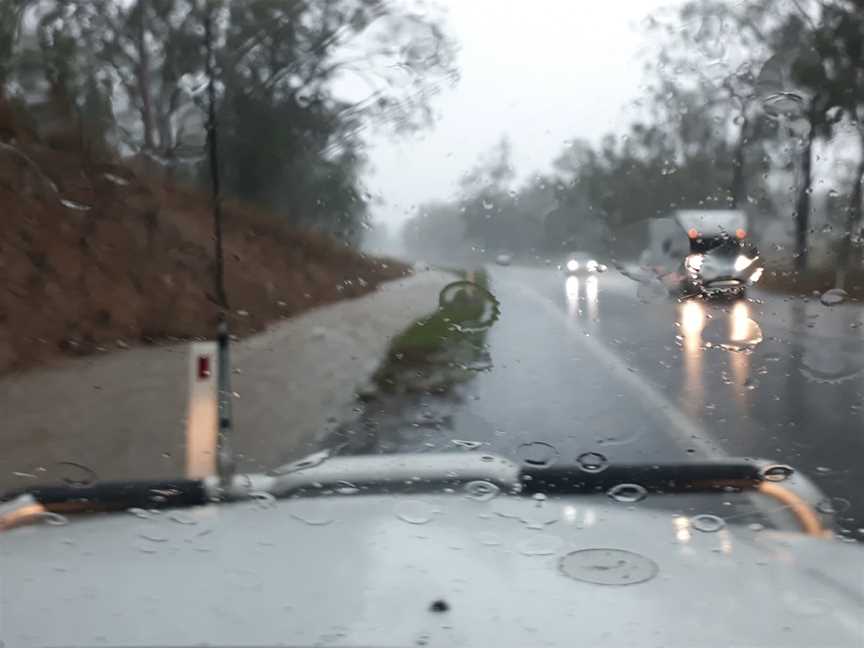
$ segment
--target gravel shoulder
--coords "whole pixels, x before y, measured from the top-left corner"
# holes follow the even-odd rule
[[[152,348],[136,348],[106,355],[65,361],[59,365],[10,376],[0,380],[0,411],[4,412],[0,434],[0,490],[22,486],[33,481],[47,481],[69,470],[68,461],[88,466],[100,479],[170,477],[182,474],[185,458],[186,379],[189,344]],[[302,455],[353,413],[356,390],[366,384],[384,357],[392,338],[417,319],[437,309],[439,290],[455,277],[433,270],[385,283],[375,293],[321,307],[280,323],[261,333],[233,345],[235,447],[240,456],[241,469],[269,468]]]

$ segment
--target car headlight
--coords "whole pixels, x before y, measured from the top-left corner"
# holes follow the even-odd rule
[[[754,284],[758,282],[763,274],[764,268],[759,267],[752,273],[749,279],[750,283]]]
[[[734,270],[737,272],[741,272],[748,268],[756,259],[747,257],[744,255],[740,255],[736,257],[734,264]]]
[[[568,259],[566,266],[568,271],[577,271],[579,268],[579,262],[574,259],[570,259],[569,261]]]
[[[593,260],[589,260],[586,264],[586,269],[590,272],[596,272],[598,268],[598,265],[597,261],[592,259]]]
[[[693,273],[697,273],[701,270],[704,260],[704,256],[701,254],[690,254],[685,259],[685,266],[689,271]]]

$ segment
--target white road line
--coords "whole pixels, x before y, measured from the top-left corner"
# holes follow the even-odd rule
[[[709,438],[711,437],[704,428],[683,412],[671,401],[649,383],[631,370],[622,359],[595,335],[590,342],[585,339],[583,330],[561,309],[549,299],[534,290],[512,281],[504,281],[514,289],[534,301],[554,316],[561,319],[565,327],[572,333],[573,339],[577,341],[623,385],[639,398],[648,409],[666,420],[668,432],[675,436],[675,440],[684,447],[691,447],[708,459],[720,459],[730,456]]]

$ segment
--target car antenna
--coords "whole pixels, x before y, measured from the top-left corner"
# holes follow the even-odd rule
[[[218,406],[217,469],[221,494],[225,495],[232,483],[236,466],[231,442],[232,430],[230,343],[230,334],[227,313],[229,308],[224,279],[223,234],[223,220],[220,182],[215,79],[216,69],[213,42],[213,30],[214,14],[212,0],[207,0],[205,22],[205,44],[208,108],[207,129],[207,143],[211,181],[211,202],[214,231],[214,280],[216,297],[219,308],[217,335]]]

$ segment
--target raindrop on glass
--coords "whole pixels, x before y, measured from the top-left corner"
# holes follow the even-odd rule
[[[92,209],[92,207],[72,200],[66,199],[60,199],[60,203],[65,207],[72,210],[79,211],[88,211]]]
[[[555,461],[558,455],[557,449],[553,446],[544,442],[531,442],[520,445],[516,452],[523,463],[529,466],[540,467],[547,467]]]
[[[298,507],[292,508],[289,514],[293,518],[309,526],[326,526],[332,523],[333,519],[316,510],[312,510],[306,507]]]
[[[45,522],[46,524],[54,526],[63,526],[68,524],[68,519],[64,516],[56,513],[50,512],[44,512],[39,515],[39,519]]]
[[[463,448],[467,450],[474,450],[480,447],[483,444],[480,442],[458,439],[454,439],[450,441],[455,445]]]
[[[610,498],[618,502],[625,503],[636,503],[645,499],[647,495],[646,489],[638,484],[632,484],[626,483],[624,484],[619,484],[611,488],[607,493]]]
[[[424,502],[417,500],[405,500],[397,503],[394,509],[394,513],[398,519],[410,524],[421,525],[425,524],[431,521],[435,512],[432,506]]]
[[[839,497],[824,498],[816,504],[816,509],[820,512],[824,514],[830,515],[842,513],[846,511],[850,508],[851,504],[847,499]]]
[[[190,516],[179,513],[175,513],[168,516],[168,519],[178,524],[187,525],[196,525],[198,521]]]
[[[522,555],[529,556],[545,556],[557,554],[563,548],[564,544],[563,539],[557,536],[544,534],[535,536],[521,542],[517,545],[517,549]]]
[[[74,462],[64,462],[66,461],[55,464],[61,475],[61,480],[66,484],[73,487],[84,487],[92,485],[97,479],[95,471],[85,465]]]
[[[777,92],[768,96],[763,99],[763,105],[766,112],[771,115],[781,115],[794,116],[800,114],[803,110],[804,101],[801,96],[793,92]]]
[[[826,306],[835,306],[844,303],[848,298],[848,294],[845,290],[838,288],[833,288],[823,293],[820,297],[820,302]]]
[[[492,499],[498,495],[500,491],[499,487],[493,483],[481,480],[476,480],[470,482],[465,485],[464,489],[468,498],[479,501],[487,501]]]
[[[276,498],[270,493],[263,491],[253,491],[249,493],[249,498],[255,501],[258,506],[263,509],[267,509],[275,507],[276,503]]]
[[[327,449],[311,454],[298,460],[282,466],[278,467],[270,472],[271,475],[282,475],[319,466],[327,460],[330,456],[330,450],[325,450]]]
[[[790,466],[782,464],[773,464],[762,469],[761,474],[762,478],[767,481],[776,482],[785,481],[794,474],[794,469]]]
[[[587,452],[578,456],[576,460],[579,466],[583,471],[591,473],[600,473],[608,467],[608,460],[604,455],[594,452]]]
[[[131,508],[127,511],[138,518],[143,519],[151,519],[152,515],[146,510],[142,508],[136,508]]]
[[[350,482],[344,481],[340,481],[334,488],[335,492],[341,495],[352,495],[357,493],[361,490],[357,486]]]
[[[701,514],[691,518],[691,526],[696,530],[707,533],[716,532],[722,529],[726,526],[725,521],[721,517],[709,514]]]

